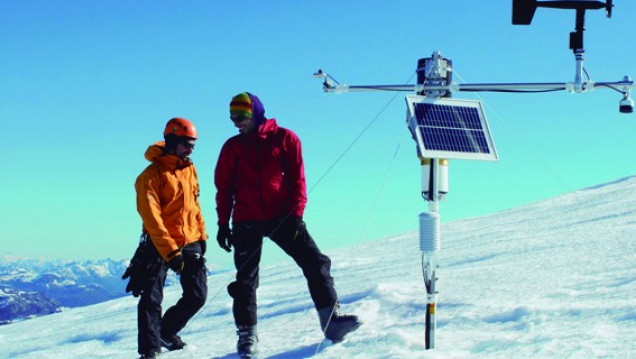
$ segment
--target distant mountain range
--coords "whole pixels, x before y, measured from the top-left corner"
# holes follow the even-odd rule
[[[78,307],[97,303],[126,295],[125,290],[126,282],[122,280],[121,276],[127,265],[127,260],[116,261],[109,259],[94,261],[61,261],[14,258],[5,256],[0,258],[0,324],[6,324],[13,321],[56,312],[65,307]]]
[[[58,312],[65,308],[80,307],[90,305],[125,296],[131,293],[125,293],[126,281],[120,279],[130,261],[106,259],[93,261],[71,261],[17,258],[9,256],[0,256],[0,325],[7,324],[15,321]],[[171,273],[166,280],[166,287],[173,285],[178,282],[178,277]],[[208,266],[208,274],[212,273]]]

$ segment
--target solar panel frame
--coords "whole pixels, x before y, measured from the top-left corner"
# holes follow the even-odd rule
[[[481,102],[474,100],[443,98],[432,98],[416,95],[406,95],[407,107],[407,121],[417,143],[421,157],[434,158],[447,158],[492,161],[498,161],[498,156],[495,145]]]

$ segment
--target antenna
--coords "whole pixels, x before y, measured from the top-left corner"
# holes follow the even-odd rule
[[[577,70],[574,82],[530,83],[499,83],[459,84],[452,82],[452,60],[443,57],[439,51],[434,52],[431,57],[419,59],[416,67],[417,83],[410,85],[359,85],[351,86],[339,82],[321,69],[314,73],[314,77],[322,79],[324,92],[393,91],[415,92],[406,96],[407,112],[407,125],[416,143],[422,171],[422,196],[429,204],[429,211],[419,214],[420,230],[420,246],[427,297],[425,349],[435,348],[436,314],[436,274],[438,266],[438,253],[441,247],[439,203],[448,192],[448,158],[474,160],[497,161],[498,157],[483,109],[479,101],[452,99],[452,92],[463,91],[476,92],[481,91],[527,93],[565,90],[578,93],[600,88],[609,88],[623,94],[618,106],[621,113],[632,113],[634,104],[630,94],[634,84],[630,76],[624,76],[623,80],[611,82],[582,81],[584,15],[586,10],[605,8],[609,18],[613,6],[611,1],[555,1],[513,0],[513,25],[529,25],[538,7],[569,9],[576,9],[576,31],[570,34],[570,47],[576,56]]]

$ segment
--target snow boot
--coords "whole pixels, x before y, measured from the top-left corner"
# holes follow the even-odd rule
[[[180,336],[179,336],[175,334],[174,335],[168,336],[161,335],[161,345],[169,351],[180,350],[184,348],[187,344],[181,340]]]
[[[141,354],[141,355],[139,359],[157,359],[159,355],[159,353],[153,352],[149,352],[151,353],[147,353]]]
[[[258,341],[256,324],[253,326],[239,326],[237,333],[239,337],[237,344],[237,352],[240,358],[252,358],[256,354],[257,350],[257,345]]]
[[[325,337],[335,343],[342,341],[345,335],[359,328],[362,323],[357,316],[348,314],[341,314],[339,311],[339,306],[337,305],[334,307],[329,307],[318,310],[318,313],[321,327]]]

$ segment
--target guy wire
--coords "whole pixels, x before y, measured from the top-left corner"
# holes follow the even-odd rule
[[[526,139],[522,136],[506,121],[497,112],[494,108],[477,93],[475,95],[479,101],[481,101],[488,109],[506,128],[519,142],[525,150],[529,153],[545,168],[557,181],[566,192],[570,192],[572,191],[569,185],[543,160],[540,157],[531,147],[526,144]],[[453,73],[458,76],[459,79],[465,82],[461,75],[456,72]]]
[[[389,177],[389,175],[401,146],[401,140],[397,146],[395,151],[391,159],[388,167],[384,174],[382,182],[377,192],[373,203],[365,224],[357,241],[351,249],[351,252],[356,251],[366,234],[370,224],[370,222],[377,208],[380,196],[384,189]],[[337,159],[320,178],[318,182],[311,188],[310,192],[318,185],[331,170],[344,156],[371,126],[382,114],[397,97],[399,93],[396,93],[376,115],[373,119],[361,132],[345,150]],[[313,356],[317,354],[325,339],[324,334],[322,339],[316,346]],[[335,307],[334,307],[328,320],[328,326],[331,321]],[[413,78],[414,74],[405,82],[408,83]]]

